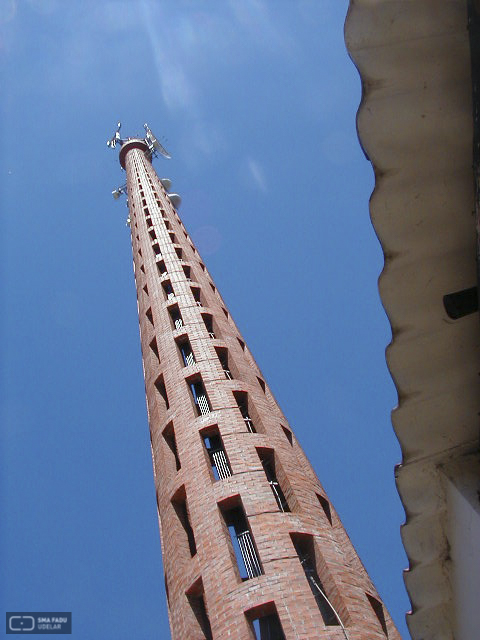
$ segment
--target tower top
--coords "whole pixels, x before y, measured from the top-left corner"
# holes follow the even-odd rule
[[[156,157],[158,153],[168,159],[172,158],[167,151],[160,143],[149,127],[147,123],[144,124],[145,134],[144,139],[139,136],[133,137],[122,138],[120,134],[121,122],[117,122],[117,128],[114,134],[106,143],[108,147],[114,149],[118,142],[121,146],[119,160],[122,168],[125,168],[125,158],[127,151],[133,148],[139,148],[146,152],[149,157]]]

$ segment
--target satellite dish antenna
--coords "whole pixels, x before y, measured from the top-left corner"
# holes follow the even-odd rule
[[[149,127],[147,123],[145,123],[144,126],[146,133],[145,140],[147,143],[151,152],[158,152],[167,159],[171,159],[171,156],[166,149],[162,146],[158,140],[154,135]]]
[[[180,207],[181,201],[181,197],[179,194],[173,193],[168,195],[171,202],[175,209],[177,209]]]

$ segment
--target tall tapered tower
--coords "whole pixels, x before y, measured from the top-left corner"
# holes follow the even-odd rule
[[[349,540],[338,517],[255,362],[176,211],[179,197],[168,193],[170,181],[159,179],[150,161],[156,150],[166,153],[145,124],[146,138],[121,138],[118,130],[108,146],[120,146],[119,162],[125,170],[149,424],[170,625],[174,640],[226,639],[303,640],[318,638],[357,640],[396,639],[400,637]],[[116,198],[126,187],[113,191]]]

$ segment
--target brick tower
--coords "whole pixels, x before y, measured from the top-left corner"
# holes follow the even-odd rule
[[[168,193],[170,181],[159,179],[150,161],[156,150],[164,151],[145,124],[146,138],[120,138],[119,130],[107,144],[120,147],[119,162],[126,171],[126,186],[113,192],[114,198],[127,191],[149,424],[170,625],[174,640],[222,639],[303,640],[326,637],[330,640],[369,640],[400,637],[313,470],[268,387],[176,211],[179,197]]]

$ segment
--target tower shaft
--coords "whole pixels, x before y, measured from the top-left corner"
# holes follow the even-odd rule
[[[152,453],[170,624],[174,640],[268,638],[272,640],[321,638],[363,640],[400,637],[351,544],[338,517],[264,379],[168,196],[150,161],[146,142],[128,139],[123,144],[119,157],[126,170],[134,266]]]

